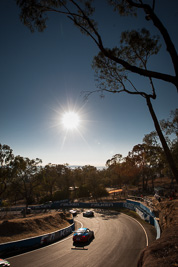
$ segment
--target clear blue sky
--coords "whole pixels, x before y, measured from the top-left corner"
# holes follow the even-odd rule
[[[36,32],[32,34],[29,29],[20,22],[18,9],[14,0],[0,0],[0,51],[1,55],[0,64],[0,90],[1,94],[0,115],[0,143],[9,145],[13,150],[14,155],[20,155],[31,159],[38,158],[42,159],[44,165],[50,163],[59,164],[104,166],[107,160],[117,153],[127,156],[128,152],[132,150],[133,146],[142,142],[144,136],[155,129],[144,99],[138,96],[131,96],[124,94],[107,94],[105,98],[101,99],[98,94],[92,94],[86,103],[83,99],[81,91],[96,90],[96,85],[94,79],[94,72],[91,67],[92,59],[99,51],[91,39],[83,35],[64,17],[57,15],[52,15],[48,21],[48,28],[42,33]],[[120,18],[112,13],[104,4],[100,7],[98,3],[96,11],[99,23],[99,30],[104,40],[104,45],[112,47],[116,45],[123,30],[136,29],[146,26],[151,29],[153,24],[144,20],[143,14],[137,19]],[[178,95],[173,85],[156,80],[157,92],[157,100],[153,103],[158,119],[168,118],[170,111],[178,107]],[[156,10],[169,32],[176,46],[178,42],[177,28],[178,22],[178,0],[157,0]],[[160,55],[154,58],[150,65],[152,69],[162,72],[173,74],[171,63],[163,45]],[[78,129],[66,132],[61,123],[61,118],[68,109],[80,113],[80,125]],[[135,80],[139,87],[145,86],[143,79],[139,77]]]

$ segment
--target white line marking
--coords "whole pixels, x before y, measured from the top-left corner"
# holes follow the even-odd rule
[[[83,228],[83,224],[79,221],[75,219],[75,221],[81,224],[81,228]]]
[[[137,222],[142,228],[145,234],[146,240],[146,246],[148,246],[148,236],[145,229],[141,223],[134,218],[126,214],[122,213],[123,214]]]

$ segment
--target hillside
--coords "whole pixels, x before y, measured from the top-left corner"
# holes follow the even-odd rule
[[[11,218],[4,220],[0,220],[0,243],[3,243],[18,240],[36,236],[56,231],[66,227],[70,225],[67,219],[71,219],[71,215],[69,213],[57,212],[51,212],[47,214],[40,214],[35,216],[33,215],[29,215],[28,214],[26,218]]]
[[[173,267],[178,266],[178,199],[174,200],[169,200],[156,203],[155,208],[159,213],[159,223],[162,231],[161,238],[155,241],[148,247],[144,249],[141,255],[139,262],[138,267],[151,267],[149,266],[156,267]]]

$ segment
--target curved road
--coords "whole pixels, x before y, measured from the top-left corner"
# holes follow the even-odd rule
[[[94,231],[95,235],[95,239],[91,243],[84,247],[73,247],[72,239],[72,235],[56,243],[27,253],[12,257],[8,259],[12,267],[61,267],[70,267],[74,266],[81,267],[98,267],[102,266],[113,267],[117,266],[122,267],[136,267],[141,250],[147,246],[147,236],[138,222],[127,215],[110,211],[101,211],[101,213],[95,213],[95,217],[91,218],[84,218],[81,213],[76,217],[77,228],[82,226],[87,227]]]

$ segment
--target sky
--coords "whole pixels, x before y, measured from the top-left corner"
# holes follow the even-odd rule
[[[97,93],[93,93],[87,100],[83,99],[86,91],[98,90],[94,76],[94,71],[91,66],[93,58],[99,51],[93,41],[88,37],[82,34],[67,18],[55,14],[51,15],[47,23],[47,29],[41,33],[37,32],[31,33],[29,29],[23,25],[19,18],[19,10],[14,0],[0,0],[0,52],[1,56],[0,65],[0,93],[1,97],[0,112],[0,143],[9,145],[15,156],[19,155],[31,159],[40,158],[43,165],[50,164],[65,164],[81,166],[90,165],[98,167],[105,166],[107,160],[112,158],[116,154],[121,154],[124,158],[132,148],[143,141],[144,136],[154,130],[154,126],[144,98],[125,94],[106,94],[103,99]],[[121,18],[116,14],[102,1],[96,0],[96,16],[98,23],[98,28],[105,46],[112,48],[118,44],[120,35],[123,30],[139,29],[143,27],[149,28],[154,34],[158,34],[151,22],[145,20],[142,12],[138,18]],[[171,110],[178,108],[178,95],[174,86],[168,83],[154,80],[157,90],[157,99],[152,103],[159,120],[168,118]],[[178,0],[157,0],[155,10],[166,27],[176,47],[178,43],[177,27],[178,23]],[[163,44],[159,55],[150,60],[150,69],[169,74],[174,74],[170,59]],[[79,117],[79,126],[73,129],[66,129],[62,123],[62,119],[65,113],[71,111],[77,113]],[[148,86],[143,78],[133,76],[133,80],[140,88]]]

